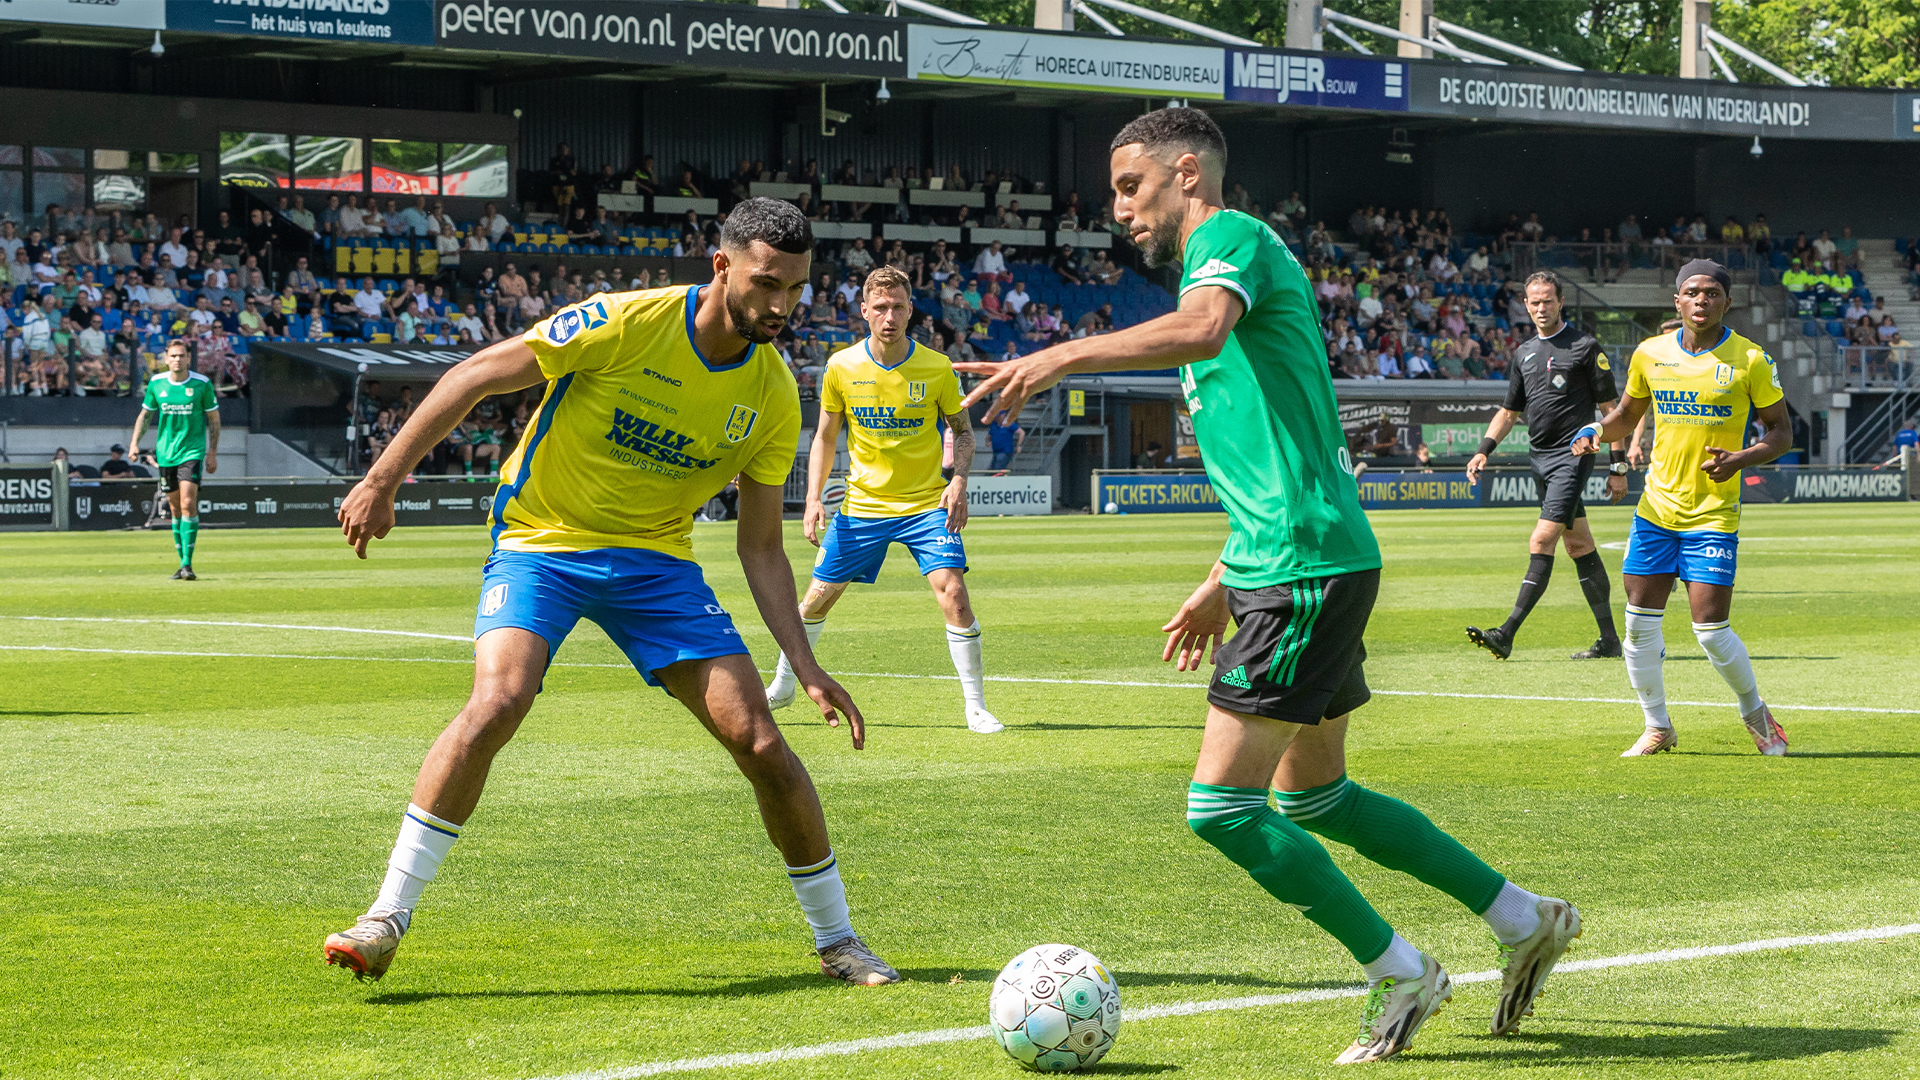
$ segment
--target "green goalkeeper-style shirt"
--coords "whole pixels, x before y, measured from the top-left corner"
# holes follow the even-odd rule
[[[1362,509],[1319,330],[1317,305],[1305,272],[1271,228],[1247,214],[1222,209],[1196,228],[1185,244],[1180,292],[1216,285],[1236,295],[1245,307],[1219,356],[1183,366],[1180,380],[1209,479],[1229,517],[1232,531],[1221,556],[1224,585],[1242,590],[1381,568],[1380,550]]]
[[[142,409],[156,413],[156,463],[164,468],[206,458],[206,414],[219,408],[212,382],[204,375],[191,371],[184,383],[174,383],[169,373],[163,372],[150,379],[145,391]]]

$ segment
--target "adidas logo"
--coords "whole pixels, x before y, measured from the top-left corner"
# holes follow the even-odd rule
[[[1243,664],[1236,667],[1231,671],[1219,676],[1220,682],[1241,689],[1250,689],[1251,685]]]
[[[1239,272],[1239,268],[1215,257],[1192,272],[1191,277],[1196,280]]]

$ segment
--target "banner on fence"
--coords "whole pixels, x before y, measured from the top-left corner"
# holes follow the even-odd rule
[[[1053,506],[1052,475],[977,475],[969,477],[967,486],[969,515],[977,516],[1006,515],[1045,515],[1051,513]]]

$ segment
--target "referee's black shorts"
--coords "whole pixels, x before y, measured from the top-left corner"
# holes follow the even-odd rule
[[[1233,712],[1308,725],[1349,713],[1371,699],[1364,673],[1365,649],[1362,638],[1379,589],[1380,571],[1375,569],[1249,590],[1227,589],[1227,601],[1238,630],[1215,654],[1216,670],[1207,695],[1210,703]]]
[[[1575,456],[1569,451],[1531,454],[1531,462],[1541,497],[1539,518],[1570,527],[1575,520],[1586,516],[1582,495],[1588,478],[1593,471],[1596,455]]]

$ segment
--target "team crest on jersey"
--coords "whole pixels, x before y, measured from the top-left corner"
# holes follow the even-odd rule
[[[747,438],[757,418],[757,411],[744,405],[735,404],[732,409],[724,430],[725,437],[732,443],[738,443]]]
[[[927,390],[927,383],[923,381],[908,381],[907,386],[907,396],[909,403],[918,404],[924,400]]]
[[[1733,380],[1733,369],[1729,364],[1721,363],[1715,365],[1714,376],[1716,384],[1721,387],[1731,387]]]
[[[1607,356],[1602,352],[1596,354],[1596,360],[1598,369],[1604,371],[1610,371],[1610,363]]]
[[[550,343],[557,346],[565,344],[582,331],[594,329],[606,324],[608,320],[603,301],[594,301],[558,312],[548,322],[544,335]]]
[[[1196,280],[1239,272],[1240,268],[1214,257],[1192,272],[1191,277]]]

